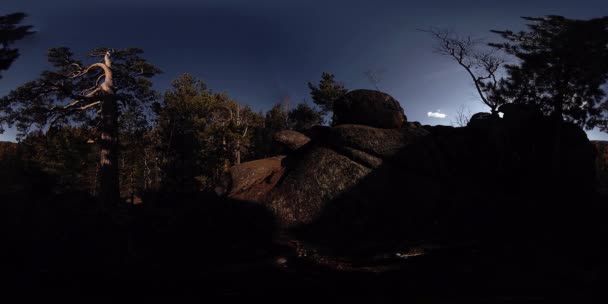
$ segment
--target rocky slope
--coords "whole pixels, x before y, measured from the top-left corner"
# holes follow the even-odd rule
[[[503,118],[477,114],[468,127],[422,126],[416,122],[408,122],[398,102],[388,94],[366,90],[356,90],[349,93],[335,105],[336,123],[334,127],[315,127],[305,134],[278,134],[279,141],[294,150],[286,156],[245,163],[232,168],[230,197],[263,205],[273,212],[282,227],[291,229],[317,242],[350,249],[359,244],[389,243],[393,240],[466,239],[475,233],[496,232],[512,221],[533,222],[532,217],[550,208],[552,213],[567,213],[568,207],[557,201],[566,198],[583,200],[595,191],[595,149],[581,129],[571,124],[557,123],[524,106],[509,105],[502,108]]]

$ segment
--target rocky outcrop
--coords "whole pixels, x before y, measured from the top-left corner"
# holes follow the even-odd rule
[[[407,118],[399,102],[389,95],[382,92],[371,90],[355,90],[349,92],[334,103],[334,121],[335,125],[346,124],[357,124],[380,128],[399,128],[407,122]]]
[[[286,157],[264,159],[240,164],[230,170],[232,185],[228,196],[235,199],[257,202],[266,206],[276,214],[279,221],[287,228],[312,223],[327,208],[329,203],[350,190],[374,170],[379,168],[392,158],[402,149],[429,133],[418,123],[406,124],[406,117],[398,101],[387,94],[376,91],[364,90],[357,90],[349,93],[340,101],[335,103],[336,127],[316,126],[308,130],[304,134],[289,130],[276,133],[273,138],[293,152]]]
[[[360,164],[339,153],[324,147],[314,147],[295,163],[283,180],[272,192],[267,203],[284,226],[292,226],[311,222],[318,217],[327,204],[344,192],[349,190],[354,186],[364,177],[371,172],[371,169]]]
[[[490,113],[484,112],[479,112],[472,115],[467,124],[467,127],[482,128],[486,128],[492,126],[490,125],[496,121],[499,118],[494,116]]]
[[[404,147],[412,143],[420,137],[428,134],[429,132],[421,128],[415,128],[407,127],[396,129],[382,129],[361,125],[346,124],[339,125],[331,129],[328,140],[329,145],[338,149],[346,148],[350,148],[362,151],[371,155],[385,159],[393,156]]]
[[[278,132],[274,134],[273,139],[277,142],[282,144],[286,146],[289,150],[294,151],[298,149],[306,144],[310,141],[310,138],[303,134],[299,132],[291,130],[284,130]]]
[[[520,219],[529,214],[543,214],[547,208],[567,212],[568,208],[558,209],[554,202],[559,199],[586,200],[583,196],[593,192],[595,173],[594,149],[581,129],[571,124],[556,122],[526,109],[510,106],[505,108],[504,117],[478,117],[479,124],[461,128],[442,126],[422,126],[418,123],[405,123],[405,116],[380,127],[378,117],[399,117],[400,108],[394,107],[393,115],[375,115],[364,123],[356,118],[366,106],[343,108],[338,102],[336,109],[343,119],[334,127],[317,127],[305,132],[310,141],[290,153],[270,170],[254,169],[268,161],[240,164],[260,174],[233,183],[232,197],[260,203],[273,212],[283,227],[316,235],[315,240],[327,239],[328,244],[346,247],[381,239],[415,240],[440,236],[459,237],[485,227],[502,228],[513,224],[500,221],[506,218]],[[352,94],[358,98],[369,98],[352,104],[374,104],[383,93],[366,91]],[[232,179],[250,175],[235,172]]]
[[[267,194],[274,188],[284,173],[284,168],[282,163],[284,156],[275,157],[263,159],[242,163],[231,168],[229,173],[230,175],[231,185],[228,197],[240,200],[255,202],[263,202],[266,198]]]
[[[514,121],[531,122],[535,121],[539,121],[543,119],[543,115],[541,111],[533,106],[529,105],[521,104],[514,104],[511,103],[502,105],[497,110],[502,113],[504,118]]]

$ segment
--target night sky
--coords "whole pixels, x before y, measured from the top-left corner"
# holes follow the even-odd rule
[[[122,0],[89,1],[77,0],[0,0],[0,15],[20,11],[30,15],[24,23],[34,25],[36,34],[16,44],[22,54],[0,81],[0,96],[29,80],[36,78],[42,70],[48,68],[46,52],[49,47],[68,46],[79,56],[95,47],[138,47],[145,50],[144,56],[165,72],[153,79],[157,90],[164,91],[173,79],[185,72],[193,74],[206,82],[214,91],[222,91],[257,110],[267,110],[283,96],[289,95],[292,102],[311,101],[307,86],[308,81],[318,82],[323,71],[333,72],[349,89],[374,88],[363,73],[367,70],[380,71],[382,78],[378,86],[401,102],[409,120],[429,124],[452,124],[458,107],[464,104],[472,113],[489,110],[480,101],[465,71],[449,59],[433,53],[433,41],[428,34],[418,31],[431,26],[450,29],[460,33],[497,40],[491,29],[523,29],[522,16],[540,16],[554,14],[583,19],[608,15],[608,0],[568,1],[551,0],[535,1],[386,1],[272,0],[264,1],[242,0]],[[608,133],[588,132],[590,139],[608,140]],[[14,140],[14,131],[8,130],[0,140]],[[445,113],[445,118],[429,117],[428,112]]]

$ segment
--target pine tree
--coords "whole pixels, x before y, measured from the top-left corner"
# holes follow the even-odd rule
[[[55,69],[51,71],[44,71],[39,78],[11,91],[9,95],[0,100],[0,124],[15,125],[20,139],[34,129],[52,129],[57,126],[81,124],[98,126],[98,141],[100,148],[100,190],[99,195],[101,202],[107,205],[117,202],[119,198],[118,139],[118,119],[122,107],[132,104],[152,102],[156,98],[156,94],[152,89],[152,84],[148,79],[161,71],[141,57],[142,50],[134,48],[117,50],[106,48],[94,49],[88,56],[101,58],[101,62],[96,62],[85,65],[82,61],[74,59],[71,51],[67,48],[55,48],[49,50],[48,59]]]
[[[172,86],[164,95],[163,103],[159,105],[156,130],[159,138],[159,149],[161,161],[162,181],[162,187],[167,191],[188,192],[198,190],[201,186],[197,180],[198,176],[204,175],[204,167],[209,160],[209,155],[205,155],[205,143],[203,138],[209,119],[209,114],[214,102],[212,93],[205,83],[188,74],[184,74],[172,81]]]
[[[214,93],[201,81],[186,73],[173,81],[172,88],[167,91],[162,105],[158,106],[158,119],[156,131],[159,135],[162,164],[164,173],[163,184],[166,190],[184,192],[199,191],[210,187],[219,181],[225,171],[231,166],[251,156],[252,140],[253,134],[261,123],[261,117],[246,106],[242,105],[224,93]]]
[[[334,102],[346,94],[348,90],[344,88],[343,84],[334,80],[335,75],[331,73],[323,72],[322,74],[322,78],[317,86],[316,86],[309,82],[308,85],[314,103],[319,106],[323,115],[327,115],[333,111],[333,106]]]
[[[449,57],[464,69],[472,81],[478,95],[482,102],[489,107],[491,112],[495,117],[498,116],[498,107],[506,102],[497,93],[498,88],[501,81],[499,77],[505,64],[505,61],[500,54],[496,54],[495,50],[484,44],[482,40],[473,38],[469,36],[462,37],[450,31],[432,28],[425,31],[432,35],[437,42],[435,52],[441,55]]]
[[[320,112],[305,103],[299,103],[296,108],[292,110],[288,113],[289,125],[291,129],[301,132],[311,128],[311,127],[315,125],[319,125],[323,124],[323,118]]]
[[[14,13],[6,15],[0,16],[0,72],[8,69],[12,64],[20,55],[18,49],[10,47],[11,45],[29,35],[33,34],[32,26],[26,25],[19,25],[26,16],[24,13]],[[1,73],[0,78],[2,78]]]
[[[510,102],[536,105],[546,114],[560,120],[566,120],[588,129],[599,127],[608,131],[607,118],[608,109],[605,98],[606,93],[602,88],[608,79],[608,17],[585,20],[576,20],[558,16],[549,16],[540,18],[523,17],[529,22],[527,31],[515,32],[507,30],[494,32],[502,36],[507,42],[490,44],[519,59],[519,64],[507,65],[507,78],[501,82],[498,96]]]

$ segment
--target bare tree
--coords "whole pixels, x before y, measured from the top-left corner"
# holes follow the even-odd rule
[[[384,73],[384,70],[371,69],[364,71],[364,74],[370,83],[375,87],[377,91],[380,91],[378,84],[382,81],[382,77]]]
[[[281,106],[284,113],[289,113],[292,102],[291,96],[288,94],[283,94],[280,98],[279,103]],[[288,119],[289,118],[285,117],[285,123],[288,124]]]
[[[228,144],[228,139],[225,134],[222,139],[223,150],[228,154],[232,155],[235,165],[241,163],[242,150],[247,147],[247,140],[250,128],[255,126],[254,118],[255,114],[248,106],[244,106],[224,95],[218,95],[220,103],[213,108],[211,114],[214,118],[212,119],[222,127],[230,129],[232,146]],[[227,170],[230,166],[227,158],[224,166],[224,170]]]
[[[497,108],[505,102],[498,93],[498,87],[500,80],[497,75],[499,71],[505,64],[505,60],[497,54],[495,49],[483,48],[483,40],[479,39],[475,39],[469,36],[461,37],[447,30],[443,30],[432,28],[424,31],[431,34],[438,43],[435,49],[437,53],[447,56],[451,58],[464,68],[473,81],[476,90],[483,103],[490,107],[492,114],[497,116]]]
[[[457,127],[463,127],[467,126],[470,120],[471,116],[471,110],[467,107],[463,105],[460,105],[456,113],[455,117],[452,121],[452,125],[456,126]]]
[[[240,104],[236,103],[235,104],[236,109],[234,110],[235,116],[233,121],[236,133],[236,142],[233,153],[234,154],[235,164],[241,164],[241,151],[244,147],[245,143],[244,142],[247,137],[249,128],[252,122],[249,114],[252,113],[250,109],[246,107],[242,107]]]

